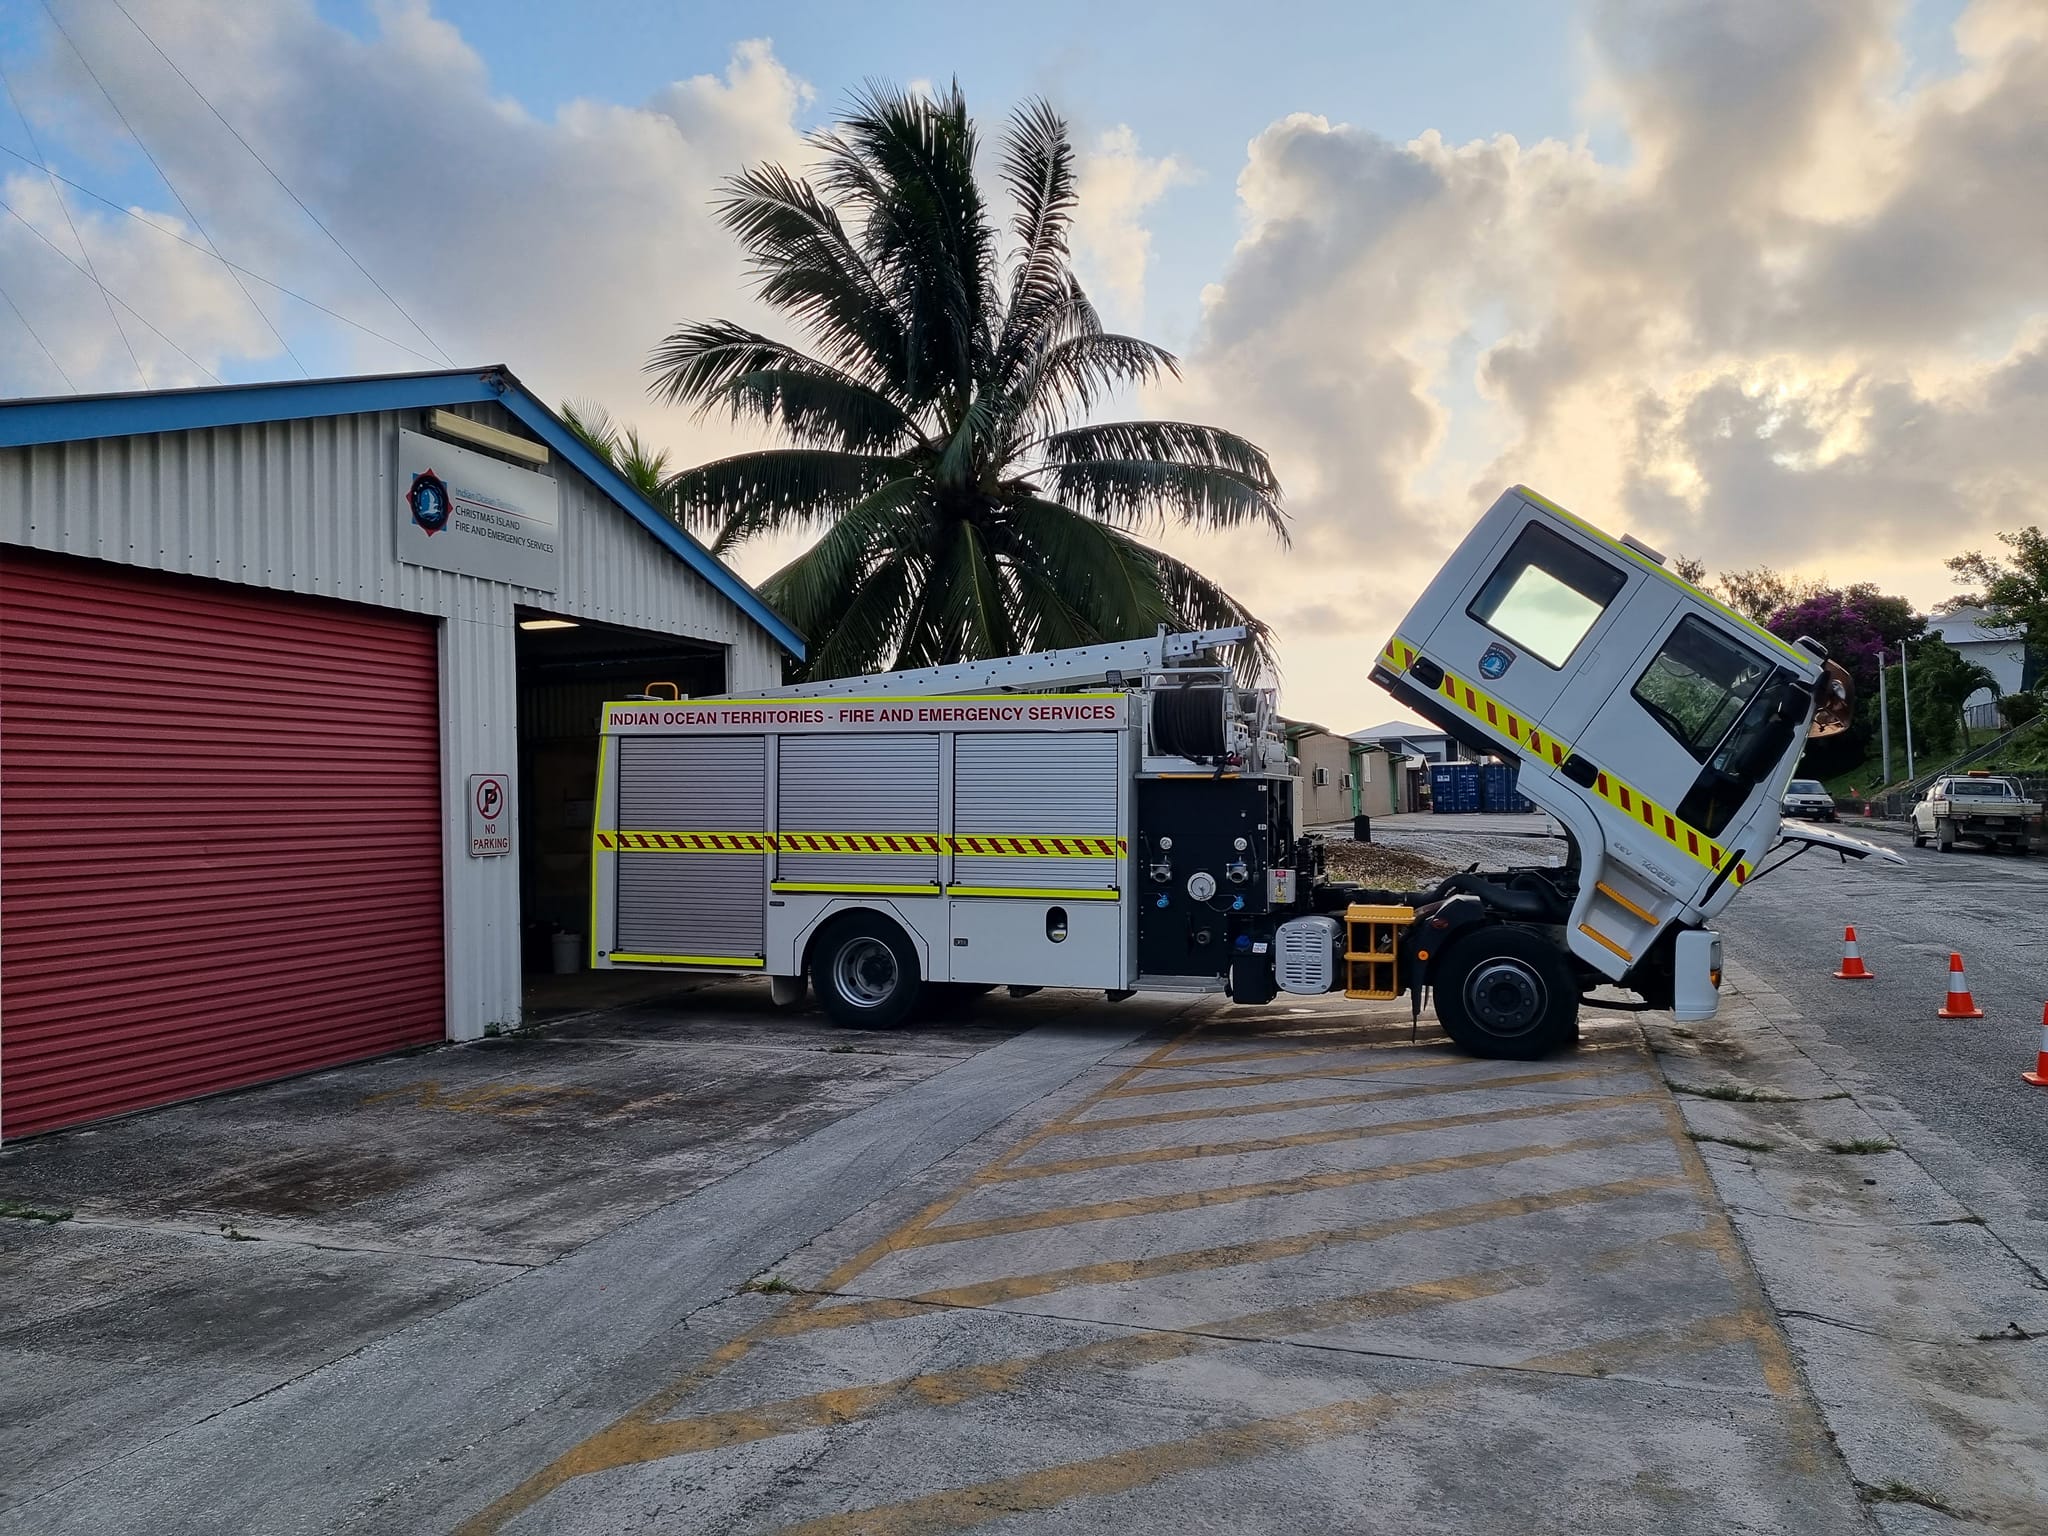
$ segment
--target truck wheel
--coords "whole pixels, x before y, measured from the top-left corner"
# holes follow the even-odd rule
[[[1913,847],[1925,849],[1928,840],[1925,835],[1915,832],[1912,837]]]
[[[903,1022],[917,1005],[922,987],[917,955],[897,924],[875,913],[860,910],[834,919],[812,943],[809,959],[810,983],[829,1017],[842,1026],[875,1029],[891,1028]]]
[[[1478,1056],[1522,1060],[1537,1059],[1570,1044],[1577,1034],[1578,990],[1565,958],[1555,945],[1527,929],[1507,926],[1482,927],[1459,941],[1438,965],[1433,987],[1436,1012],[1444,1029],[1458,1045]]]
[[[1944,819],[1936,821],[1935,836],[1937,850],[1944,852],[1954,851],[1956,839],[1953,823]]]

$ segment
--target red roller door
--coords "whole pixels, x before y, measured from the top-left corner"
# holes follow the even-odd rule
[[[10,549],[0,551],[0,1133],[9,1138],[442,1039],[443,952],[436,637],[431,623],[376,609]]]

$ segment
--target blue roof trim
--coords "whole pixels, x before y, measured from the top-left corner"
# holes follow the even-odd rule
[[[424,374],[42,400],[0,404],[0,447],[15,447],[144,434],[484,401],[500,398],[491,381],[495,371]]]
[[[807,655],[804,641],[765,601],[700,543],[648,503],[504,369],[488,369],[295,382],[0,403],[0,448],[490,401],[496,399],[673,553],[801,660]]]
[[[533,396],[507,377],[508,387],[500,402],[561,456],[601,488],[661,542],[758,623],[798,660],[806,658],[804,639],[735,574],[677,524],[646,502],[627,482]]]

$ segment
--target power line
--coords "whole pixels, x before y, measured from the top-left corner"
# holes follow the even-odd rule
[[[43,352],[71,392],[76,395],[79,390],[50,348],[42,339],[28,319],[4,288],[0,288],[0,300],[4,300],[17,319]]]
[[[329,307],[300,292],[285,286],[253,270],[220,256],[222,263],[244,277],[320,312],[373,338],[431,364],[439,360]],[[137,222],[151,231],[204,254],[209,254],[207,248],[155,222],[141,213],[56,172],[50,167],[4,144],[0,144],[0,154],[9,155],[36,170],[49,175],[81,195]]]
[[[148,379],[125,328],[114,310],[112,298],[98,278],[89,251],[72,218],[62,192],[52,176],[52,190],[85,263],[85,272],[100,291],[109,316],[122,340],[144,389],[150,388]],[[45,158],[28,119],[13,91],[4,71],[0,69],[0,88],[4,88],[10,102],[22,122],[33,152],[39,161]]]
[[[446,351],[376,278],[304,201],[291,188],[239,131],[224,116],[192,80],[133,17],[121,0],[113,0],[115,7],[208,110],[333,244],[436,352],[448,366],[454,366],[453,359]]]
[[[13,217],[76,271],[92,280],[109,304],[110,315],[113,303],[118,303],[139,322],[216,384],[222,382],[218,376],[181,347],[125,300],[114,294],[75,259],[52,241],[10,204],[0,198],[0,209]]]
[[[42,8],[115,114],[213,254],[229,271],[239,290],[304,377],[311,378],[310,372],[289,343],[227,261],[195,212],[176,187],[169,175],[142,139],[77,43],[47,0],[43,0]]]

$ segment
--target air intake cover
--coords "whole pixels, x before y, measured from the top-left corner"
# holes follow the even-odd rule
[[[1275,931],[1274,958],[1276,979],[1281,990],[1298,994],[1317,994],[1334,990],[1336,983],[1336,957],[1342,925],[1333,917],[1319,915],[1294,918],[1279,924]]]

